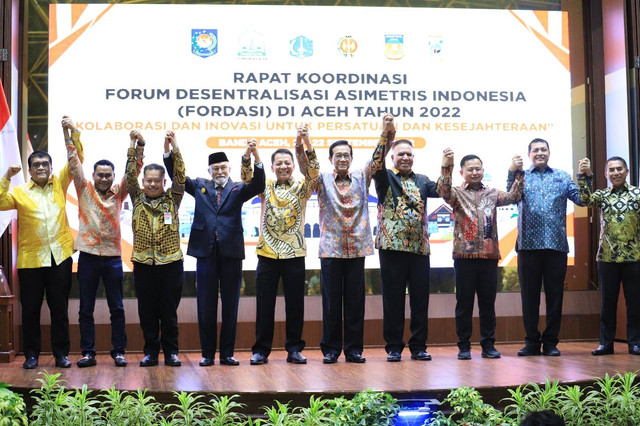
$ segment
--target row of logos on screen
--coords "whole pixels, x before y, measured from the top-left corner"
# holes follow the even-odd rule
[[[265,39],[261,33],[253,30],[243,32],[239,37],[237,56],[242,58],[253,59],[266,59],[267,55]],[[192,53],[203,58],[210,57],[218,53],[219,41],[217,29],[192,29],[191,43]],[[303,35],[299,35],[289,40],[288,47],[289,55],[296,58],[301,59],[312,57],[314,53],[314,44],[312,39]],[[404,34],[385,34],[384,53],[385,57],[391,60],[401,60],[405,55]],[[336,51],[346,57],[355,57],[359,47],[357,39],[352,36],[342,36],[336,44]],[[436,56],[442,54],[443,44],[443,38],[439,36],[431,36],[427,43],[429,55]]]

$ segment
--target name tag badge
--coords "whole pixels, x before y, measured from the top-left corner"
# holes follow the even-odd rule
[[[164,224],[167,225],[171,225],[172,223],[172,216],[171,212],[165,212],[164,215]]]

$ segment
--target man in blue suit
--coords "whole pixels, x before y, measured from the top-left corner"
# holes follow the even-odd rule
[[[241,214],[243,203],[262,193],[265,187],[265,174],[258,152],[256,139],[249,139],[242,160],[243,164],[250,163],[252,154],[254,158],[254,170],[253,177],[249,183],[234,182],[229,178],[230,168],[228,158],[224,152],[217,152],[209,155],[209,172],[212,179],[198,178],[194,179],[187,177],[185,191],[195,198],[195,212],[188,247],[187,254],[197,258],[196,272],[198,321],[202,352],[201,366],[213,366],[217,339],[217,299],[219,289],[222,302],[222,317],[220,343],[220,363],[224,365],[238,365],[239,363],[234,357],[234,350],[240,289],[242,278],[242,261],[245,257],[243,232]],[[169,171],[172,167],[171,157],[165,157],[165,165]]]

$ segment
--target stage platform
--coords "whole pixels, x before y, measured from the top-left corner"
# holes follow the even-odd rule
[[[472,360],[457,361],[457,346],[433,346],[428,348],[432,361],[411,361],[409,352],[404,350],[402,362],[388,363],[384,348],[366,348],[363,354],[368,360],[365,364],[345,363],[343,355],[337,364],[323,365],[321,352],[317,349],[304,350],[309,362],[305,365],[286,364],[286,351],[275,351],[270,355],[268,364],[257,366],[249,365],[250,352],[235,353],[240,365],[235,367],[216,364],[210,367],[199,367],[200,353],[180,353],[182,367],[167,367],[162,364],[162,356],[158,367],[141,368],[137,366],[143,354],[135,353],[126,354],[130,365],[124,368],[115,367],[109,355],[99,355],[97,367],[79,369],[75,364],[80,355],[72,355],[73,367],[69,369],[56,368],[52,357],[46,353],[41,356],[38,370],[25,370],[21,368],[24,359],[21,355],[14,362],[0,365],[0,380],[9,383],[15,391],[25,394],[37,385],[38,371],[60,372],[68,387],[81,387],[86,383],[90,389],[117,388],[123,390],[147,389],[159,402],[170,402],[173,390],[203,393],[238,394],[248,414],[262,413],[261,407],[274,405],[273,401],[288,402],[295,406],[306,406],[311,395],[330,397],[345,395],[349,396],[368,388],[388,392],[400,399],[443,399],[451,388],[466,386],[477,388],[483,395],[486,402],[495,403],[508,395],[507,389],[531,382],[544,383],[546,378],[556,379],[565,384],[589,384],[596,377],[623,372],[640,370],[640,356],[629,355],[626,343],[615,343],[615,355],[595,357],[590,353],[597,345],[596,341],[583,342],[560,342],[561,357],[518,357],[516,353],[522,344],[496,345],[503,356],[499,359],[482,359],[479,345],[472,346]]]

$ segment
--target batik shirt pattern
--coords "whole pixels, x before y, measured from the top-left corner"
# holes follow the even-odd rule
[[[454,215],[453,258],[490,259],[500,259],[499,241],[497,230],[497,207],[517,203],[522,195],[523,179],[516,180],[508,193],[492,188],[488,188],[481,184],[477,189],[469,186],[451,187],[451,173],[452,167],[443,167],[441,176],[438,181],[438,192],[447,203],[453,207]]]
[[[182,260],[183,256],[180,244],[179,223],[178,209],[184,194],[186,178],[185,171],[185,166],[179,150],[173,150],[171,154],[174,166],[171,188],[158,197],[150,199],[143,193],[138,183],[137,164],[138,151],[131,147],[128,151],[128,157],[126,169],[127,183],[127,188],[133,203],[132,227],[134,239],[132,261],[149,265],[160,265]]]
[[[384,167],[385,146],[387,141],[386,137],[381,137],[371,159],[363,170],[358,170],[341,177],[334,172],[320,174],[317,191],[319,207],[320,227],[319,258],[357,258],[374,254],[374,248],[371,234],[368,208],[369,188],[373,174]]]
[[[316,186],[319,173],[319,164],[315,151],[308,151],[304,159],[297,155],[301,170],[304,170],[305,178],[301,180],[290,179],[286,182],[281,184],[276,180],[267,180],[265,190],[260,194],[261,204],[261,215],[260,234],[256,250],[257,255],[275,259],[287,259],[306,256],[306,247],[304,237],[304,232],[306,205]],[[243,157],[241,177],[244,183],[249,184],[253,175],[250,160],[245,161]]]
[[[567,238],[566,221],[567,199],[581,206],[580,198],[577,185],[573,182],[569,174],[561,170],[547,166],[543,172],[533,166],[525,171],[524,181],[525,181],[522,198],[518,205],[519,210],[518,221],[518,235],[516,245],[516,250],[539,250],[548,249],[568,253],[569,249]],[[508,192],[515,178],[515,172],[509,171],[507,183]]]
[[[387,175],[389,180],[395,179],[400,185],[389,185],[383,202],[378,204],[378,220],[379,228],[376,238],[376,247],[380,249],[408,252],[423,255],[430,255],[428,227],[428,215],[426,209],[426,201],[421,193],[421,189],[418,185],[418,175],[413,172],[406,176],[401,175],[399,171],[394,168]],[[423,176],[424,179],[420,179],[423,191],[427,196],[436,197],[436,183]],[[394,188],[401,189],[394,194]]]
[[[121,256],[121,238],[120,215],[123,203],[128,195],[124,176],[120,182],[114,185],[103,195],[97,191],[92,181],[87,179],[84,174],[77,150],[73,144],[66,143],[70,169],[78,197],[78,214],[79,224],[78,235],[75,241],[75,249],[87,253],[99,256]],[[140,169],[142,158],[138,158],[138,174]],[[79,138],[80,132],[76,132]]]
[[[592,192],[591,188],[592,182],[592,176],[578,175],[578,181],[580,196],[582,203],[587,206],[600,208],[601,227],[599,249],[596,257],[597,261],[617,263],[628,262],[635,262],[640,260],[640,188],[626,184],[618,188],[609,188],[597,190]]]

